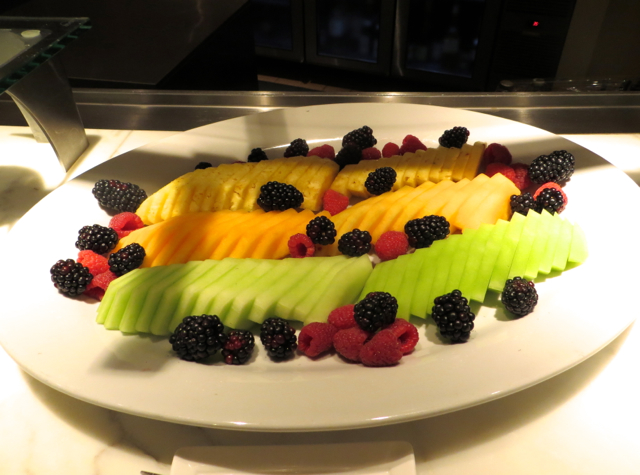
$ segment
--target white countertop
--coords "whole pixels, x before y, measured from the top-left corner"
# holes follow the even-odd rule
[[[68,475],[136,475],[143,470],[169,475],[173,455],[179,447],[202,445],[248,445],[303,444],[402,440],[413,444],[419,474],[528,474],[565,475],[638,474],[640,465],[640,333],[636,323],[599,353],[562,374],[531,388],[492,402],[450,414],[419,421],[378,428],[322,433],[251,433],[199,428],[152,420],[103,409],[62,394],[26,375],[0,347],[0,474],[23,475],[63,474]],[[36,144],[27,127],[0,127],[0,240],[25,212],[59,183],[116,155],[175,133],[162,132],[87,130],[91,146],[68,176],[63,173],[49,144]],[[569,135],[565,137],[599,154],[640,182],[640,135]]]

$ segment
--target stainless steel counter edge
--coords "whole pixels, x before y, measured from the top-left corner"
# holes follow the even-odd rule
[[[640,92],[601,92],[579,93],[556,92],[534,93],[360,93],[213,91],[173,91],[102,89],[74,89],[74,96],[85,128],[137,130],[187,130],[210,123],[250,114],[283,108],[350,102],[414,103],[466,109],[514,120],[560,134],[615,133],[640,133]],[[0,125],[26,125],[19,111],[7,95],[0,96]]]

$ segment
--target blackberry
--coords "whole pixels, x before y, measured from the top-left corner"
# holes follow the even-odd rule
[[[116,252],[109,255],[108,262],[111,272],[118,276],[121,276],[141,266],[146,255],[144,248],[137,243],[133,243],[124,247]]]
[[[462,296],[461,292],[456,289],[450,293],[437,297],[434,301],[434,305],[432,309],[432,316],[439,329],[441,336],[448,339],[453,343],[462,343],[467,341],[474,326],[475,314],[471,311],[466,298]]]
[[[396,298],[387,292],[372,292],[367,294],[365,298],[354,305],[354,317],[359,327],[368,332],[374,332],[393,323],[395,321],[398,308],[398,304]]]
[[[370,173],[365,181],[365,187],[370,194],[375,195],[380,195],[391,190],[396,181],[397,173],[392,167],[381,167]]]
[[[340,167],[341,170],[347,165],[360,163],[362,156],[362,151],[357,145],[349,144],[341,148],[342,149],[336,154],[335,161]]]
[[[542,155],[533,160],[529,168],[529,177],[534,183],[541,184],[549,182],[554,182],[559,184],[569,179],[575,171],[575,159],[572,154],[564,150],[555,151],[548,155]]]
[[[121,182],[117,180],[108,180],[104,179],[96,182],[92,192],[95,197],[101,206],[108,209],[112,209],[118,212],[135,212],[143,201],[147,198],[146,192],[137,185],[130,183]]]
[[[444,217],[435,215],[425,216],[426,217],[411,220],[406,223],[404,230],[408,237],[409,245],[417,249],[429,247],[434,241],[446,238],[450,231],[450,226],[448,221]]]
[[[195,170],[200,170],[210,168],[213,166],[211,163],[207,162],[200,162],[196,165]]]
[[[361,151],[367,148],[374,147],[377,143],[377,139],[373,136],[373,132],[371,128],[366,125],[362,127],[354,130],[350,132],[343,137],[342,146],[343,147],[350,145],[355,145]]]
[[[505,308],[510,312],[519,316],[524,316],[532,312],[538,301],[538,295],[533,282],[519,277],[515,277],[507,281],[503,290],[501,299]]]
[[[451,147],[460,148],[466,143],[470,133],[468,129],[464,127],[457,126],[451,129],[445,131],[439,139],[439,144],[444,147],[451,148]]]
[[[371,245],[372,237],[368,231],[362,231],[358,229],[355,229],[342,235],[338,242],[338,249],[342,254],[353,257],[358,257],[368,253],[371,249]]]
[[[241,365],[246,363],[250,358],[254,348],[255,342],[253,334],[249,331],[245,330],[234,330],[229,333],[222,349],[222,354],[226,364],[235,365]]]
[[[538,195],[535,201],[538,211],[545,209],[550,213],[553,214],[560,211],[565,206],[564,198],[562,194],[559,190],[552,188],[544,188]]]
[[[306,234],[314,244],[325,245],[329,245],[334,243],[337,232],[336,232],[334,223],[330,219],[325,216],[318,216],[309,222],[306,228]]]
[[[269,356],[276,361],[281,361],[292,357],[297,347],[297,338],[295,334],[295,329],[284,320],[277,317],[273,317],[268,319],[262,324],[261,329],[260,338],[262,343],[265,347]]]
[[[259,162],[264,160],[268,160],[268,158],[265,152],[260,148],[254,148],[248,156],[247,161],[250,162]]]
[[[172,348],[182,360],[197,362],[201,361],[213,355],[222,348],[228,338],[224,332],[224,327],[217,315],[202,315],[200,316],[187,316],[183,320],[177,327],[169,339]]]
[[[57,289],[62,293],[72,296],[76,296],[81,294],[86,290],[86,286],[90,283],[93,277],[88,268],[76,262],[72,259],[59,260],[50,268],[51,279]]]
[[[539,212],[538,206],[536,202],[531,194],[527,192],[519,195],[512,195],[510,199],[510,203],[512,212],[516,213],[516,212],[526,216],[529,210],[533,210]]]
[[[116,245],[119,239],[116,231],[111,228],[96,224],[91,226],[85,226],[79,230],[78,238],[75,244],[76,248],[83,250],[91,250],[98,254],[104,254],[112,250]]]
[[[302,193],[292,185],[271,181],[260,187],[260,194],[257,203],[260,207],[266,211],[278,210],[283,211],[287,209],[300,207],[304,200]]]
[[[309,151],[309,147],[307,143],[304,139],[300,138],[293,140],[287,148],[284,153],[284,157],[292,157],[301,156],[306,157]]]

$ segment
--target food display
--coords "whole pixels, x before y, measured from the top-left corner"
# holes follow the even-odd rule
[[[538,157],[531,166],[511,163],[511,152],[501,144],[467,143],[470,132],[462,126],[444,131],[437,147],[426,147],[416,136],[406,135],[401,146],[389,142],[379,151],[372,128],[365,126],[347,133],[337,154],[328,143],[311,149],[303,138],[293,140],[281,158],[269,159],[261,148],[254,148],[246,161],[215,166],[202,163],[149,196],[136,185],[103,178],[92,190],[101,206],[119,212],[110,226],[84,226],[75,245],[82,252],[81,261],[61,260],[50,269],[55,287],[72,297],[84,292],[101,300],[96,320],[108,330],[168,337],[176,356],[195,363],[221,353],[225,363],[237,365],[249,363],[259,331],[261,344],[274,361],[290,360],[297,352],[314,359],[334,351],[344,360],[369,366],[394,366],[412,352],[420,337],[411,317],[433,320],[443,341],[460,344],[470,339],[475,317],[468,302],[484,302],[488,291],[504,292],[504,308],[517,318],[533,312],[538,299],[533,279],[583,263],[587,257],[586,237],[579,226],[559,216],[569,202],[561,186],[573,173],[576,159],[565,150]],[[299,335],[290,322],[302,323]]]

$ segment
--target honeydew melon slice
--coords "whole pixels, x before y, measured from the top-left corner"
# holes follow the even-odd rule
[[[445,288],[449,289],[459,289],[461,282],[466,270],[467,264],[469,262],[471,255],[482,255],[483,248],[472,247],[479,230],[471,229],[465,231],[459,239],[457,250],[452,257],[448,276],[446,281]],[[487,236],[489,234],[487,230],[486,232]],[[468,298],[466,294],[463,295]]]
[[[448,241],[447,245],[443,247],[437,263],[435,267],[435,274],[433,284],[430,291],[428,301],[432,307],[434,299],[455,289],[446,287],[451,267],[451,263],[455,255],[458,251],[459,246],[463,236],[459,234],[448,237],[445,241]],[[432,308],[428,307],[427,309],[427,313],[431,313]]]
[[[240,280],[248,273],[253,272],[260,262],[254,259],[239,259],[240,262],[223,275],[205,283],[204,286],[196,290],[197,297],[191,311],[193,315],[214,314],[220,317],[219,312],[226,302],[221,303],[216,303],[217,298],[221,291],[233,285],[236,281]]]
[[[131,296],[131,290],[141,284],[154,275],[154,272],[149,273],[147,269],[136,269],[111,282],[106,293],[113,293],[114,297],[108,308],[108,312],[103,318],[102,324],[109,330],[114,330],[118,329],[123,313]],[[122,278],[129,275],[128,279],[118,282]],[[116,283],[121,285],[113,285]]]
[[[112,281],[108,287],[98,307],[96,318],[96,322],[103,325],[112,305],[116,298],[120,294],[119,290],[127,288],[129,282],[135,281],[140,274],[140,269],[136,269]]]
[[[348,264],[348,258],[345,256],[336,256],[317,260],[318,263],[314,270],[305,278],[298,281],[277,303],[275,309],[275,314],[281,318],[286,319],[294,319],[293,312],[297,304],[307,298],[313,298],[318,292],[318,290],[328,278],[327,275],[333,271],[336,267],[341,267]]]
[[[551,237],[549,231],[551,227],[551,224],[554,219],[552,215],[548,211],[544,210],[540,214],[540,221],[525,270],[523,274],[523,277],[528,280],[532,280],[536,278],[539,272],[540,267],[543,260],[547,242]]]
[[[170,314],[168,326],[169,330],[173,331],[182,321],[186,316],[199,315],[193,312],[195,304],[201,291],[209,285],[221,278],[228,272],[238,266],[243,261],[240,259],[229,258],[221,261],[216,266],[210,267],[204,272],[192,275],[190,274],[184,279],[170,288],[163,294],[162,299],[158,307],[159,311],[163,311],[166,304],[167,309],[174,310]]]
[[[376,264],[370,276],[367,280],[358,299],[358,300],[362,300],[368,293],[376,291],[384,291],[384,285],[386,285],[386,280],[382,279],[389,276],[388,270],[395,264],[396,260],[390,260]]]
[[[556,213],[549,222],[548,225],[548,238],[545,247],[544,253],[540,263],[539,273],[544,274],[549,274],[552,269],[552,265],[556,247],[557,247],[558,239],[563,220]]]
[[[145,281],[133,287],[130,287],[131,294],[124,310],[122,313],[118,329],[124,333],[135,333],[137,325],[141,324],[142,332],[148,332],[149,321],[147,320],[143,323],[139,322],[141,315],[140,313],[149,290],[166,278],[177,272],[181,266],[180,265],[164,266],[151,269],[146,269],[150,275]]]
[[[497,260],[500,253],[504,237],[509,226],[509,222],[504,220],[500,220],[494,225],[482,225],[479,229],[473,247],[477,252],[472,253],[465,269],[465,274],[461,282],[460,287],[461,292],[470,300],[480,302],[484,301],[491,277]]]
[[[272,261],[276,264],[271,271],[253,280],[245,289],[240,292],[232,302],[227,314],[227,318],[229,322],[240,321],[247,321],[256,296],[272,285],[292,270],[296,266],[299,259],[293,258],[287,258],[279,261]]]
[[[233,302],[240,293],[255,280],[268,273],[278,264],[278,261],[272,260],[254,260],[256,265],[248,270],[242,269],[243,274],[234,279],[228,274],[228,279],[223,279],[216,284],[221,288],[211,302],[206,313],[218,315],[223,324],[228,327],[235,329],[246,329],[254,324],[248,320],[230,319],[230,309]],[[241,267],[235,269],[240,273]]]
[[[507,279],[512,279],[517,276],[523,278],[528,264],[529,256],[531,256],[534,243],[538,236],[540,225],[542,219],[540,214],[530,210],[527,215],[525,221],[521,235],[513,257],[511,267],[509,271]]]
[[[401,318],[408,321],[410,317],[411,313],[412,300],[422,263],[422,259],[419,259],[412,255],[406,255],[397,257],[397,261],[402,262],[403,275],[395,275],[395,279],[401,279],[401,284],[398,290],[392,294],[397,300],[398,305],[397,318]]]
[[[569,264],[581,264],[585,261],[588,256],[588,250],[586,238],[584,232],[578,224],[574,223],[573,226],[573,232],[570,250],[568,260]]]
[[[573,228],[570,222],[566,220],[563,220],[558,238],[558,242],[554,256],[554,259],[552,265],[552,269],[558,271],[563,271],[567,265],[573,233]]]
[[[311,258],[300,258],[302,259],[290,258],[297,260],[296,265],[290,268],[288,272],[268,283],[256,296],[250,311],[248,315],[248,319],[256,323],[261,324],[268,318],[275,315],[275,307],[279,299],[283,297],[298,281],[308,275],[317,266],[316,262]]]
[[[504,236],[500,252],[494,266],[488,288],[498,292],[502,291],[510,271],[512,262],[526,218],[521,213],[514,213]]]
[[[325,322],[330,312],[339,307],[355,302],[372,270],[372,265],[368,256],[364,255],[357,258],[349,258],[346,266],[333,271],[324,282],[324,286],[320,286],[316,289],[315,298],[308,298],[296,305],[292,317],[297,320],[302,321],[306,324],[313,322]]]
[[[384,284],[384,292],[388,292],[397,299],[400,291],[402,287],[408,261],[405,259],[398,258],[393,260],[393,265],[387,269],[388,276],[386,278]]]
[[[431,306],[428,300],[430,295],[432,286],[435,279],[437,262],[445,246],[442,245],[446,240],[436,241],[430,248],[417,250],[413,255],[422,259],[418,280],[416,284],[411,302],[411,314],[424,319],[430,311]]]

